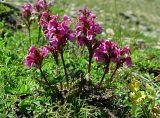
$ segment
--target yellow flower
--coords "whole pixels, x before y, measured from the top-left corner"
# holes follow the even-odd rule
[[[141,104],[142,100],[145,99],[146,96],[144,91],[141,91],[137,92],[136,96],[137,94],[137,99],[134,101],[138,104]]]
[[[139,94],[139,98],[141,99],[145,99],[146,97],[146,95],[144,91],[140,91]]]
[[[138,91],[140,86],[140,82],[134,78],[133,78],[131,83],[129,85],[130,90],[133,92],[134,92]]]
[[[128,95],[133,99],[137,98],[136,97],[136,94],[133,92],[132,92]]]

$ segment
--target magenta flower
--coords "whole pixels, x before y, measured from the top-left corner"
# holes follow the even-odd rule
[[[38,12],[46,11],[47,9],[47,5],[48,7],[46,0],[37,0],[35,4],[35,10]]]
[[[100,41],[101,43],[99,46],[95,51],[94,56],[97,62],[100,63],[104,61],[104,62],[109,63],[111,62],[109,61],[116,62],[120,60],[120,57],[121,52],[120,48],[115,43],[108,40],[104,40]]]
[[[30,36],[31,38],[30,33],[31,35],[30,31],[31,21],[32,23],[31,17],[33,8],[31,4],[26,4],[22,6],[22,17],[26,26],[28,31],[28,35],[30,44],[31,46],[32,41],[31,43],[31,39]]]
[[[118,69],[119,67],[123,66],[123,63],[126,62],[128,67],[131,67],[132,63],[131,60],[129,47],[127,46],[122,49],[119,48],[117,44],[108,40],[103,40],[99,41],[100,43],[98,47],[95,51],[94,55],[93,55],[97,62],[100,63],[104,62],[105,64],[104,73],[100,81],[99,85],[101,86],[106,74],[106,72],[107,74],[110,68],[110,64],[111,62],[116,63],[116,65],[115,69],[110,77],[109,82],[112,82],[113,78],[113,77]]]
[[[78,43],[81,47],[82,44],[85,44],[87,46],[90,44],[88,43],[93,43],[97,34],[101,34],[102,32],[102,28],[99,24],[95,23],[95,18],[96,18],[95,14],[94,14],[86,8],[82,9],[84,10],[80,10],[80,18],[79,16],[78,20],[76,24],[75,31],[76,36],[78,39]]]
[[[41,18],[39,22],[40,25],[44,31],[47,30],[49,19],[50,21],[50,17],[48,13],[49,12],[43,12],[41,16]]]
[[[48,7],[53,5],[53,3],[55,2],[51,1],[47,3],[47,1],[45,0],[38,0],[35,2],[33,14],[35,14],[39,16],[40,19],[42,12],[47,11],[48,11]]]
[[[33,7],[31,4],[24,4],[22,7],[22,17],[25,19],[29,20],[29,18],[30,18],[32,13]]]
[[[48,53],[49,51],[47,47],[46,46],[39,49],[40,51],[40,55],[42,55],[42,56],[47,58],[48,57]]]
[[[44,31],[46,37],[49,42],[50,46],[56,50],[61,51],[62,51],[63,47],[66,45],[67,41],[67,40],[74,41],[74,34],[71,30],[70,24],[71,20],[68,16],[64,16],[62,21],[59,21],[59,19],[58,15],[49,16],[47,12],[43,12],[40,20],[40,24]]]
[[[124,55],[124,59],[123,57],[122,62],[126,62],[127,66],[130,67],[132,66],[132,61],[130,55],[130,50],[128,46],[125,46],[121,51],[121,55]]]
[[[35,66],[39,68],[41,68],[42,64],[44,58],[48,56],[48,51],[46,47],[42,47],[42,48],[38,50],[33,46],[31,46],[29,50],[28,55],[26,57],[25,62],[24,62],[28,69],[29,69],[33,66]]]
[[[104,62],[106,63],[110,63],[111,61],[115,63],[117,63],[124,64],[122,63],[126,62],[128,67],[131,67],[132,64],[130,54],[130,50],[128,46],[127,46],[122,49],[119,48],[118,45],[113,42],[112,42],[108,40],[102,40],[101,42],[100,40],[100,44],[99,47],[95,50],[94,57],[98,63]]]

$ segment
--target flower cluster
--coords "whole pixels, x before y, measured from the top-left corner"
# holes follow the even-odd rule
[[[46,0],[37,0],[35,4],[35,8],[36,12],[46,11],[47,9],[47,4]]]
[[[53,50],[62,51],[64,46],[66,45],[67,41],[67,40],[74,41],[74,35],[72,31],[71,30],[70,25],[71,19],[67,16],[66,15],[64,16],[62,21],[59,20],[58,15],[48,16],[50,15],[46,12],[44,12],[43,11],[42,16],[40,20],[40,24],[42,28],[44,31],[46,37],[49,42],[50,46],[52,49]]]
[[[76,37],[78,38],[78,43],[80,46],[84,44],[87,46],[88,46],[93,43],[97,34],[101,34],[102,32],[102,28],[99,24],[95,23],[95,18],[96,18],[95,14],[94,14],[86,8],[82,9],[84,10],[80,10],[80,17],[78,18],[78,22],[76,23],[75,30]]]
[[[48,56],[48,51],[46,47],[43,47],[38,50],[37,49],[35,46],[31,46],[29,50],[28,55],[26,57],[25,64],[29,70],[32,66],[35,66],[39,68],[41,68],[43,59]]]
[[[99,47],[95,50],[94,56],[97,62],[100,63],[102,62],[109,63],[112,61],[112,62],[116,63],[116,62],[120,64],[121,66],[125,61],[129,67],[132,65],[131,60],[130,54],[130,50],[128,46],[127,46],[122,49],[119,48],[117,44],[108,40],[101,40],[100,43]]]
[[[24,4],[22,7],[22,17],[25,19],[29,20],[32,14],[33,6],[30,4]]]
[[[34,9],[33,13],[35,14],[40,18],[42,13],[45,11],[48,11],[49,6],[52,6],[53,4],[53,2],[48,2],[48,4],[46,0],[38,0],[35,2]]]
[[[32,14],[34,14],[38,16],[40,19],[42,12],[47,11],[49,6],[51,6],[53,2],[51,2],[47,3],[46,0],[37,0],[34,5],[28,4],[24,4],[22,7],[22,17],[26,19],[30,18]]]
[[[125,57],[123,58],[121,58],[121,63],[122,63],[126,62],[127,66],[130,67],[132,66],[132,61],[130,55],[130,48],[127,46],[125,46],[121,51],[121,55]]]
[[[43,12],[40,19],[39,23],[43,30],[45,32],[47,29],[48,24],[51,18],[49,14],[47,13],[49,12]]]

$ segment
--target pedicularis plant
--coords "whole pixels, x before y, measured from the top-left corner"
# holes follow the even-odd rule
[[[22,17],[24,20],[24,22],[27,28],[28,32],[29,42],[31,46],[30,30],[31,22],[32,22],[31,19],[33,7],[31,4],[26,4],[22,6]]]
[[[42,16],[40,20],[40,24],[43,29],[45,36],[49,43],[50,44],[46,46],[47,48],[53,55],[57,66],[59,66],[58,58],[59,54],[60,54],[62,61],[64,69],[67,85],[68,87],[69,85],[69,80],[67,72],[67,69],[65,63],[63,54],[64,52],[64,48],[68,40],[70,41],[74,41],[74,35],[73,31],[71,31],[70,25],[71,19],[67,16],[66,15],[64,16],[62,21],[59,20],[58,15],[56,15],[50,16],[47,12],[43,12]]]
[[[95,18],[96,18],[95,14],[94,14],[86,8],[82,9],[84,10],[80,10],[80,15],[77,22],[75,27],[75,31],[76,37],[78,41],[78,43],[80,46],[84,44],[87,48],[89,53],[89,57],[88,72],[89,77],[88,78],[90,82],[90,75],[91,67],[91,63],[95,49],[98,47],[99,43],[96,38],[97,33],[98,34],[101,34],[102,32],[102,28],[99,24],[95,23]]]
[[[44,34],[49,44],[39,49],[33,46],[29,49],[29,52],[25,60],[25,64],[29,70],[33,66],[40,70],[41,73],[44,80],[51,89],[51,84],[50,84],[42,70],[42,65],[44,58],[48,57],[48,53],[50,52],[54,55],[53,56],[58,69],[59,67],[59,57],[61,58],[65,74],[65,75],[67,86],[68,89],[70,87],[70,83],[69,76],[67,72],[67,68],[65,64],[64,54],[65,52],[65,47],[68,41],[73,42],[76,40],[78,43],[77,47],[78,46],[82,47],[80,46],[84,45],[88,50],[88,82],[92,82],[91,75],[91,69],[92,59],[95,58],[98,64],[99,63],[100,63],[104,65],[104,74],[100,78],[100,82],[97,82],[98,86],[102,86],[105,76],[109,71],[110,69],[111,64],[115,64],[115,68],[107,83],[109,83],[113,81],[113,77],[118,69],[123,66],[123,65],[126,61],[127,67],[131,67],[132,64],[130,54],[130,50],[128,46],[125,46],[125,47],[121,49],[117,44],[109,40],[105,39],[99,40],[101,39],[97,39],[97,35],[100,35],[102,32],[102,28],[99,24],[95,22],[96,15],[94,14],[86,8],[83,9],[79,11],[79,16],[77,21],[73,21],[68,17],[70,16],[64,15],[62,20],[61,21],[58,15],[49,15],[49,11],[47,9],[48,6],[45,0],[38,0],[36,3],[35,8],[32,12],[31,5],[27,5],[27,9],[22,10],[23,19],[24,17],[29,23],[29,18],[30,18],[32,14],[31,13],[36,10],[39,19],[38,21],[40,26],[38,27],[42,28]],[[72,31],[71,27],[71,24],[75,26]],[[65,83],[61,83],[61,89],[63,89],[63,84]]]
[[[25,22],[24,22],[27,28],[29,36],[29,41],[31,46],[32,43],[30,37],[30,29],[32,21],[32,16],[36,16],[37,18],[38,23],[39,23],[41,16],[44,11],[49,11],[48,7],[53,5],[53,2],[51,2],[47,3],[46,0],[36,0],[35,4],[33,5],[28,3],[23,5],[22,8],[22,17]],[[38,36],[37,43],[38,43],[40,39],[41,29],[40,25],[39,24],[38,32]]]

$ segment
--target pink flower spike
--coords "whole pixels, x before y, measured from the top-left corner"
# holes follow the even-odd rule
[[[49,17],[49,16],[48,12],[44,11],[46,12],[43,12],[41,17],[45,19],[48,19]]]
[[[45,34],[45,36],[49,42],[50,46],[55,47],[53,48],[59,51],[62,50],[65,45],[66,45],[67,41],[68,40],[72,42],[75,38],[75,34],[74,33],[71,29],[69,21],[71,21],[71,19],[67,16],[66,15],[64,16],[62,21],[59,20],[58,15],[49,16],[47,12],[44,12],[43,11],[42,16],[40,20],[41,27],[42,27]],[[46,17],[49,17],[47,20]]]
[[[46,46],[41,48],[40,49],[40,54],[44,57],[48,57],[49,50],[48,50]]]
[[[120,55],[121,51],[120,49],[115,43],[108,40],[102,40],[100,45],[99,46],[96,50],[94,56],[98,63],[104,61],[105,61],[107,64],[109,59],[110,60],[113,62],[117,62],[120,61]]]
[[[23,18],[28,20],[31,16],[33,8],[31,4],[24,4],[22,7],[22,16]]]
[[[119,48],[117,44],[108,40],[101,40],[100,43],[101,43],[97,49],[95,50],[94,57],[98,63],[100,63],[104,61],[106,64],[109,63],[108,60],[112,61],[113,63],[117,63],[121,65],[123,65],[124,62],[126,62],[127,66],[130,67],[132,66],[132,63],[130,55],[130,50],[128,46],[126,46],[122,49]]]
[[[36,65],[35,64],[34,59],[32,56],[28,55],[26,58],[25,62],[24,63],[29,70],[32,66]]]
[[[79,37],[85,37],[82,39],[84,39],[83,43],[87,46],[90,46],[87,44],[91,44],[91,45],[95,42],[95,38],[97,34],[101,34],[102,32],[102,27],[97,23],[95,23],[95,21],[96,15],[94,14],[89,10],[88,9],[86,6],[84,9],[80,10],[80,15],[77,21],[75,28],[75,36],[79,39]],[[80,44],[83,42],[79,42],[77,42]],[[81,40],[77,40],[80,41],[81,41]]]
[[[36,53],[37,52],[37,48],[36,50],[35,46],[31,46],[29,49],[29,54],[32,53]]]
[[[46,11],[47,9],[47,4],[46,0],[37,0],[35,4],[35,9],[37,12]]]
[[[27,55],[24,63],[27,67],[29,69],[33,66],[35,66],[39,68],[43,65],[42,64],[44,57],[47,57],[48,56],[48,52],[47,48],[44,47],[39,50],[41,51],[37,50],[35,46],[31,46],[29,49],[28,55]]]
[[[125,54],[124,62],[126,62],[127,66],[130,67],[132,66],[132,61],[130,55],[130,50],[128,46],[125,46],[122,50],[121,52],[124,56]]]
[[[48,13],[49,12],[43,12],[40,19],[39,23],[43,30],[46,30],[47,28],[47,27],[50,17]]]

